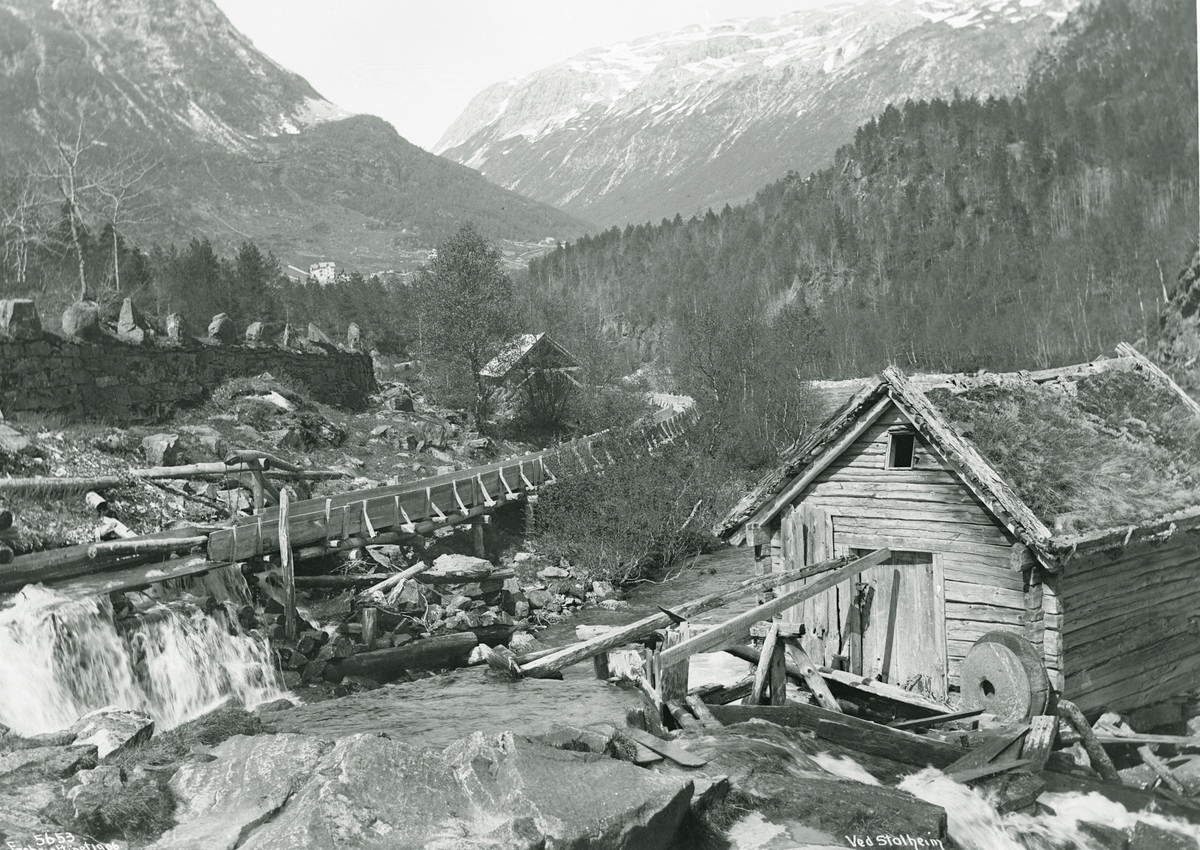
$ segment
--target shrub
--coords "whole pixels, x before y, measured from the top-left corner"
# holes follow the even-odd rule
[[[630,441],[613,438],[595,452],[602,458],[606,450],[613,462],[599,471],[571,473],[563,471],[557,484],[547,489],[539,501],[535,531],[535,545],[551,557],[564,558],[587,571],[591,578],[625,584],[665,570],[683,559],[701,552],[714,542],[709,528],[730,501],[732,490],[723,469],[711,458],[682,443],[662,446],[651,454],[639,449],[640,438],[635,434]]]

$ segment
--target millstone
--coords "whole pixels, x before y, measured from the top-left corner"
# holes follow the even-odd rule
[[[1028,641],[1009,632],[992,631],[979,638],[968,652],[961,666],[960,677],[963,707],[967,709],[979,708],[1003,720],[1013,722],[1025,720],[1046,710],[1049,696],[1049,680],[1038,653]]]

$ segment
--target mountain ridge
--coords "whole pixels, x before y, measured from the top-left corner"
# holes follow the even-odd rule
[[[475,97],[433,150],[478,169],[495,182],[606,226],[696,213],[752,197],[757,188],[791,170],[807,173],[829,163],[836,148],[852,137],[855,127],[888,104],[912,97],[949,96],[956,87],[965,94],[1012,93],[1022,84],[1033,51],[1075,4],[1073,0],[1049,0],[1027,5],[999,0],[986,3],[899,0],[886,4],[844,2],[773,19],[740,19],[667,33],[588,51],[526,77],[495,84]]]

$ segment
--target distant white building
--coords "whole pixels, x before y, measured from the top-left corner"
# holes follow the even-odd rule
[[[322,285],[326,285],[334,283],[336,279],[336,264],[333,262],[318,262],[310,265],[308,274],[310,278]]]

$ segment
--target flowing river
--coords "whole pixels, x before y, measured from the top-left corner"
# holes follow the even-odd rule
[[[250,601],[241,573],[232,569],[157,587],[135,612],[114,612],[107,600],[73,601],[40,587],[24,590],[0,610],[0,722],[25,735],[63,729],[86,711],[112,704],[141,709],[154,716],[160,731],[202,714],[232,695],[250,706],[279,697],[266,642],[241,628],[237,611]],[[638,692],[597,680],[589,663],[565,669],[563,680],[505,680],[477,666],[336,699],[318,701],[270,715],[279,731],[302,732],[329,738],[360,732],[382,732],[414,744],[441,747],[476,730],[535,732],[559,722],[581,725],[596,722],[620,722],[628,708],[640,704]],[[947,810],[954,846],[976,850],[1100,850],[1109,844],[1078,826],[1080,820],[1126,830],[1138,820],[1200,839],[1199,828],[1153,814],[1134,814],[1096,794],[1043,794],[1044,813],[999,815],[978,793],[930,769],[904,779],[900,787]],[[638,586],[623,609],[590,608],[538,635],[550,645],[572,642],[576,625],[619,625],[695,597],[729,589],[753,573],[751,556],[744,548],[701,557],[668,582]],[[781,774],[835,776],[875,785],[879,781],[853,759],[823,751],[820,744],[802,731],[755,722],[738,735],[695,739],[688,746],[725,758],[767,758]],[[799,822],[750,811],[729,828],[730,846],[739,850],[780,850],[799,847],[852,846],[846,837],[822,834]],[[722,652],[695,656],[689,670],[690,685],[734,681],[749,672],[751,666]],[[696,618],[697,623],[721,621],[754,605],[754,594]]]

